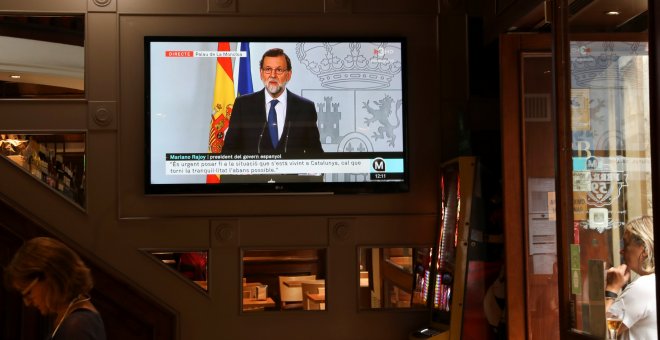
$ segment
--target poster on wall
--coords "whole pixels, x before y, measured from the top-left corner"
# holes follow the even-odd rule
[[[571,89],[571,122],[573,131],[585,131],[590,130],[590,102],[589,89]]]

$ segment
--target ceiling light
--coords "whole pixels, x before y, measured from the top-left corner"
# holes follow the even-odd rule
[[[618,11],[607,11],[606,10],[605,15],[613,16],[620,15],[620,12]]]
[[[10,78],[15,79],[19,79],[22,77],[19,75],[10,75]]]

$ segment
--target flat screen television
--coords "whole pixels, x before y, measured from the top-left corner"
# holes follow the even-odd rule
[[[280,193],[383,193],[408,191],[409,181],[406,130],[406,44],[403,38],[338,39],[334,38],[302,39],[272,39],[236,37],[181,37],[145,36],[144,41],[145,69],[145,112],[146,194]],[[269,83],[276,75],[281,84],[287,80],[286,117],[277,116],[285,123],[271,124],[279,130],[279,140],[271,141],[268,97],[264,93],[264,79]],[[280,48],[290,60],[290,67],[267,68],[270,73],[261,70],[260,62],[264,53]]]

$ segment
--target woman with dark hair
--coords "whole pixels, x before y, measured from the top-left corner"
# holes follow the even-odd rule
[[[622,323],[618,330],[617,334],[623,334],[625,339],[657,339],[657,312],[655,295],[655,273],[653,219],[649,216],[643,216],[630,221],[625,225],[623,239],[624,246],[621,252],[624,264],[608,269],[606,273],[607,279],[605,298],[606,311],[612,308],[624,308],[625,312]],[[629,283],[631,272],[638,274],[638,278]]]
[[[5,270],[5,285],[10,289],[14,289],[21,293],[25,306],[33,306],[39,310],[42,315],[53,317],[48,339],[57,340],[73,339],[78,340],[102,340],[106,339],[103,322],[98,312],[90,300],[89,292],[93,286],[93,280],[89,269],[75,252],[61,242],[51,238],[39,237],[27,241],[17,252]]]

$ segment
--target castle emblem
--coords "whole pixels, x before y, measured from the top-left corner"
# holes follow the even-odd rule
[[[339,140],[339,126],[341,118],[341,111],[339,111],[340,102],[332,102],[333,98],[332,96],[324,96],[324,103],[316,103],[318,115],[318,126],[322,143],[331,144],[336,144]]]

